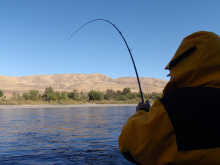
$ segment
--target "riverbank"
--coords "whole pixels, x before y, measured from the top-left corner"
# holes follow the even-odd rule
[[[48,105],[0,105],[0,109],[4,109],[8,108],[13,109],[17,109],[22,108],[20,109],[29,108],[27,109],[32,108],[61,108],[76,107],[103,107],[112,106],[110,107],[117,106],[115,107],[120,106],[135,106],[138,104],[82,104],[66,105],[52,105],[46,104]]]

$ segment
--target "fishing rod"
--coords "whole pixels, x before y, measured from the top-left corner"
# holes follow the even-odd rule
[[[135,63],[133,57],[131,53],[131,50],[128,45],[123,35],[122,34],[121,30],[120,32],[119,30],[113,23],[107,20],[103,19],[95,19],[93,20],[88,22],[75,31],[68,39],[68,41],[80,30],[85,26],[93,22],[98,21],[104,21],[112,25],[119,33],[123,39],[126,45],[129,52],[130,56],[132,60],[136,75],[138,83],[141,96],[142,101],[144,104],[144,100],[142,91],[140,82],[138,74]]]

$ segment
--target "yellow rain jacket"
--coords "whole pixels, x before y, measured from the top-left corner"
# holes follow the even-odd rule
[[[207,165],[220,165],[220,40],[219,36],[211,32],[200,31],[190,35],[183,40],[177,51],[171,61],[166,68],[170,70],[170,80],[164,89],[162,98],[154,102],[149,112],[141,110],[129,118],[122,130],[119,140],[119,148],[121,152],[128,160],[137,164],[155,165],[160,164],[196,165],[200,164]]]

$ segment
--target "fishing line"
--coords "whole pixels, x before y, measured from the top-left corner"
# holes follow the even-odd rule
[[[135,63],[133,57],[131,53],[131,50],[128,45],[123,35],[122,34],[121,30],[120,32],[119,30],[113,23],[107,20],[103,19],[95,19],[93,20],[88,22],[75,31],[68,39],[68,41],[80,30],[85,26],[93,22],[98,21],[104,21],[112,25],[119,33],[123,39],[126,45],[129,52],[130,56],[132,60],[136,75],[138,83],[141,96],[142,101],[144,104],[144,100],[142,91],[140,82],[138,74]]]

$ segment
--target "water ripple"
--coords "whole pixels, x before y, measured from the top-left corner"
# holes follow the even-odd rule
[[[118,139],[123,125],[130,115],[134,114],[134,106],[128,107],[115,107],[111,106],[109,107],[71,107],[61,108],[17,109],[14,108],[0,109],[0,164],[32,165],[39,164],[60,164],[64,165],[73,164],[107,164],[132,164],[123,158],[118,149]]]

